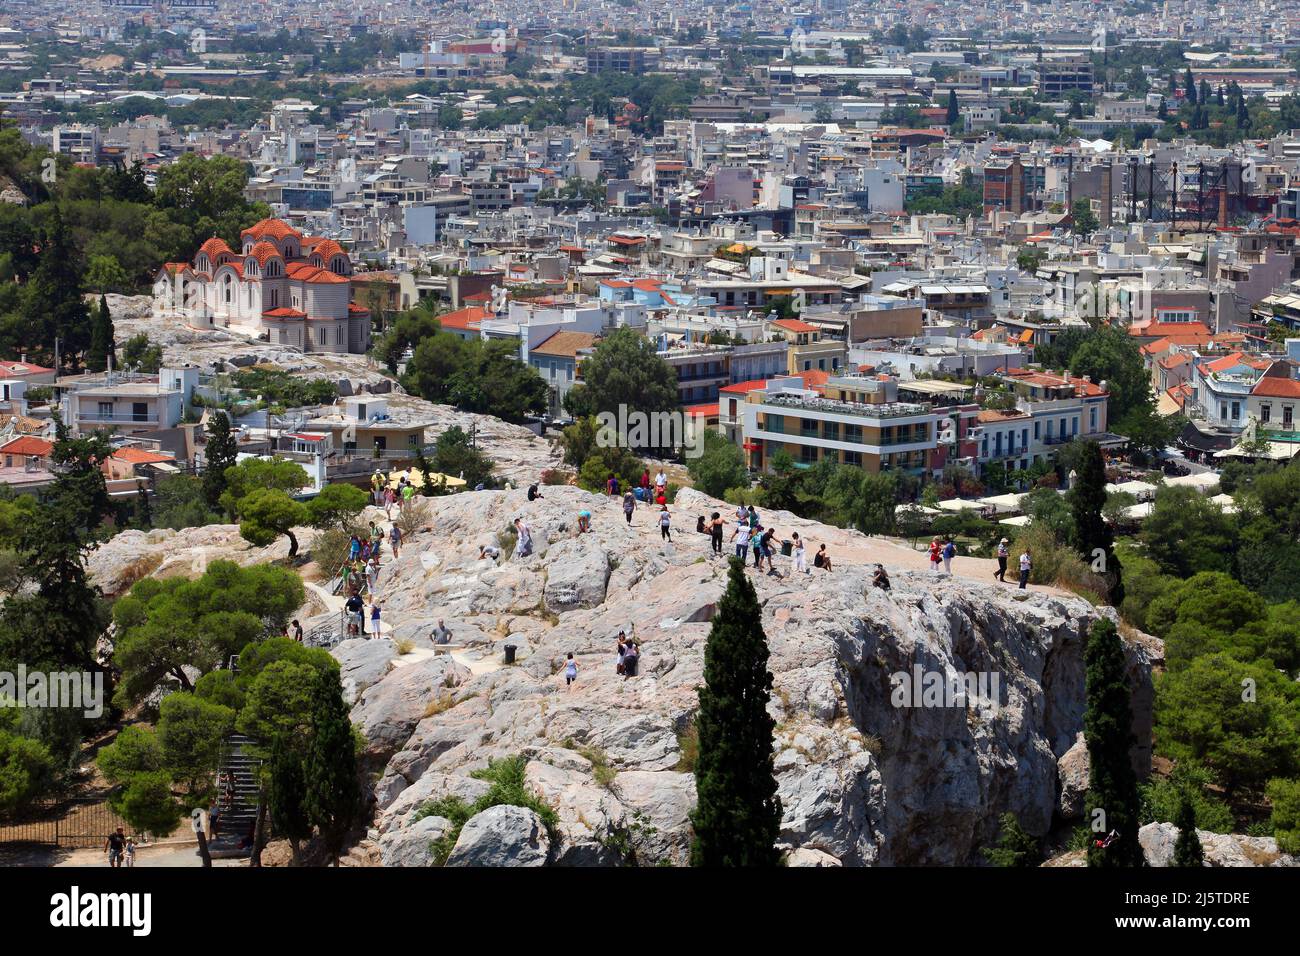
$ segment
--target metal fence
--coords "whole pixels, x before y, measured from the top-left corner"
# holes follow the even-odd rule
[[[114,812],[105,799],[90,797],[40,800],[16,814],[0,816],[0,846],[16,844],[41,844],[72,848],[98,848],[103,846],[110,833],[120,826],[128,836],[140,837],[128,823]]]

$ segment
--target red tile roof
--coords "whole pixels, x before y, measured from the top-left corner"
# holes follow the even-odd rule
[[[46,440],[32,436],[23,436],[14,439],[0,447],[0,454],[45,457],[49,455],[53,448],[53,443]]]
[[[114,451],[111,457],[133,464],[149,464],[175,461],[174,456],[144,450],[139,448],[123,447]]]
[[[484,319],[490,317],[494,314],[487,309],[475,306],[472,306],[448,313],[437,317],[442,328],[449,329],[468,330],[472,328],[478,328],[480,322]]]
[[[281,239],[287,236],[293,236],[301,239],[301,233],[281,220],[269,218],[260,221],[241,232],[241,236],[251,235],[255,239],[259,240],[268,237]]]

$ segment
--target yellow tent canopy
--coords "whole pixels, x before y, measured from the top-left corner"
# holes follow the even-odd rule
[[[388,474],[388,485],[395,488],[399,485],[401,478],[406,477],[409,483],[413,485],[417,491],[423,490],[425,486],[424,476],[417,468],[412,468],[405,471],[394,471]],[[440,485],[449,488],[457,488],[466,486],[466,481],[460,478],[439,473],[431,472],[429,476],[431,483],[429,490]]]

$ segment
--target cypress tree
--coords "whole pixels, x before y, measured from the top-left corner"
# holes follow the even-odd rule
[[[219,410],[213,410],[207,425],[207,439],[205,447],[205,470],[203,476],[203,495],[209,506],[214,509],[219,508],[219,500],[227,485],[225,473],[226,469],[236,464],[237,450],[237,442],[231,431],[230,422],[225,413]]]
[[[774,759],[772,740],[775,722],[767,711],[773,680],[767,666],[769,654],[757,597],[740,561],[731,559],[728,586],[719,603],[705,649],[704,686],[699,689],[699,710],[695,720],[700,739],[696,773],[698,804],[691,817],[695,835],[690,859],[693,866],[776,866],[781,858],[775,846],[782,813],[773,769]]]
[[[306,791],[303,763],[300,754],[281,737],[276,737],[272,751],[267,795],[271,822],[276,834],[289,840],[295,864],[300,861],[300,842],[311,837],[312,827],[304,806]]]
[[[318,676],[312,691],[311,721],[313,732],[304,763],[305,793],[303,804],[309,821],[318,828],[331,860],[336,865],[343,843],[360,810],[361,800],[353,731],[337,670]]]
[[[91,317],[90,341],[86,354],[86,368],[90,371],[103,371],[107,368],[109,356],[115,353],[114,329],[111,316],[106,300],[106,296],[101,295],[98,307]]]
[[[1083,444],[1080,459],[1076,464],[1074,485],[1069,495],[1073,521],[1075,549],[1103,580],[1103,586],[1109,602],[1115,607],[1122,603],[1124,594],[1120,563],[1114,551],[1112,530],[1102,516],[1102,508],[1107,500],[1104,456],[1097,442],[1089,441]],[[1098,549],[1101,553],[1102,567],[1096,567]]]
[[[948,96],[947,107],[946,122],[950,127],[957,123],[960,116],[959,106],[955,89],[950,87]]]
[[[1129,684],[1126,676],[1124,650],[1115,625],[1109,619],[1101,618],[1092,625],[1085,650],[1086,682],[1086,709],[1084,717],[1084,731],[1090,760],[1089,787],[1086,804],[1086,818],[1093,827],[1093,841],[1088,848],[1088,865],[1092,867],[1134,867],[1143,865],[1143,855],[1138,840],[1139,795],[1130,753],[1133,742]],[[1108,840],[1109,846],[1097,846],[1098,842]]]
[[[1193,105],[1197,103],[1197,89],[1190,67],[1187,67],[1184,76],[1184,89],[1186,102]]]
[[[1193,803],[1187,794],[1183,794],[1180,799],[1177,817],[1178,835],[1174,850],[1173,865],[1179,867],[1198,867],[1204,865],[1203,849],[1195,825],[1195,813]]]

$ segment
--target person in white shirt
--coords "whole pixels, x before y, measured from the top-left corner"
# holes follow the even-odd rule
[[[735,556],[743,562],[745,562],[747,558],[751,533],[747,520],[738,523],[737,527],[733,532],[732,540],[735,541]]]
[[[794,568],[795,572],[810,573],[806,563],[806,555],[804,543],[797,532],[792,532]]]
[[[1019,589],[1025,589],[1031,572],[1031,557],[1030,550],[1027,546],[1025,550],[1019,557]]]

